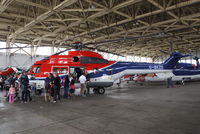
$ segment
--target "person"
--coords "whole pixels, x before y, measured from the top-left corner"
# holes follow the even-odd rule
[[[14,103],[15,91],[16,93],[14,85],[12,84],[10,88],[8,93],[9,97],[9,103],[12,104]]]
[[[72,97],[74,96],[75,90],[75,80],[73,78],[70,82],[70,92],[69,96]]]
[[[37,87],[36,88],[36,83],[33,83],[31,87],[32,95],[35,96],[36,89]]]
[[[3,78],[4,77],[0,76],[0,82],[1,90],[3,90],[3,84],[4,86]]]
[[[14,75],[10,75],[9,80],[8,78],[9,86],[14,85],[17,79],[16,74]]]
[[[27,103],[28,91],[29,80],[27,74],[27,72],[23,72],[20,78],[20,84],[22,88],[22,97],[21,100],[22,98],[22,103]]]
[[[61,80],[58,74],[59,73],[55,73],[55,74],[54,78],[55,76],[54,81],[54,99],[53,103],[56,103],[57,101],[57,97],[60,101],[60,90],[61,84]]]
[[[76,76],[76,80],[78,81],[82,73],[81,69],[78,67],[74,69],[76,70],[75,71],[77,75]]]
[[[90,77],[89,73],[85,72],[86,77],[85,75],[86,78],[86,82],[87,94],[90,94],[90,89],[88,85],[89,80],[90,82]]]
[[[173,77],[168,77],[167,80],[167,88],[171,87],[172,88],[173,87],[172,78]]]
[[[49,97],[50,102],[53,102],[54,98],[53,100],[54,96],[54,77],[52,73],[50,73],[50,84]]]
[[[30,101],[32,101],[32,99],[31,95],[32,89],[30,85],[28,85],[27,95],[27,99]]]
[[[79,79],[81,86],[81,91],[80,92],[81,96],[85,97],[85,93],[84,95],[85,91],[85,89],[86,85],[85,87],[86,83],[86,78],[83,72],[82,74],[79,78]]]
[[[69,77],[67,74],[66,77],[64,79],[64,84],[63,82],[64,90],[64,97],[67,98],[68,98],[69,92],[69,86],[70,82]]]
[[[10,82],[11,76],[4,77],[6,78],[6,79],[4,83],[4,90],[3,88],[4,92],[4,97],[7,97],[8,95],[9,90],[10,86]]]
[[[185,78],[182,78],[182,82],[181,80],[182,85],[185,85]]]
[[[20,100],[19,87],[19,83],[17,82],[15,82],[15,98],[14,96],[15,101],[16,101]]]
[[[52,78],[51,73],[49,73],[45,80],[45,101],[50,101],[50,95],[51,83],[50,85],[51,81],[51,76]]]

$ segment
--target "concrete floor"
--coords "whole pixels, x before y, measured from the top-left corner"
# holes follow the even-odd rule
[[[38,97],[34,98],[34,101],[26,104],[16,103],[11,105],[4,101],[1,95],[0,108],[0,134],[75,134],[141,134],[200,134],[200,83],[194,82],[196,83],[188,83],[184,86],[177,86],[174,88],[168,89],[163,85],[150,84],[149,86],[141,86],[131,83],[127,84],[123,84],[122,88],[120,89],[113,87],[107,91],[105,95],[91,95],[85,98],[77,97],[73,100],[62,100],[56,104],[45,103],[43,97]]]

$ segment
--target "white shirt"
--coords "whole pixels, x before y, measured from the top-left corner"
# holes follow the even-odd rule
[[[86,82],[86,77],[83,75],[82,74],[79,78],[80,83],[83,84]]]

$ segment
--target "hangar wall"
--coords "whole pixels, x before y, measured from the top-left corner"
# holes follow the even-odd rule
[[[3,69],[9,66],[19,67],[20,68],[27,69],[36,61],[44,58],[46,56],[42,56],[38,55],[34,57],[32,57],[26,54],[22,54],[16,53],[9,55],[11,56],[6,56],[6,54],[4,53],[0,53],[0,69]]]
[[[196,56],[199,58],[200,58],[200,51],[195,51],[197,52],[185,53],[182,54],[188,54],[193,56],[190,57],[182,58],[180,62],[185,63],[189,63],[196,64],[196,61],[193,59],[195,55]],[[170,55],[164,55],[166,56],[162,56],[156,59],[154,62],[161,63],[165,61],[169,56]]]

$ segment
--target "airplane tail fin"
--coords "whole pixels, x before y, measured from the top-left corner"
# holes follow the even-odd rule
[[[181,58],[190,56],[192,55],[182,55],[182,54],[178,52],[173,52],[175,53],[172,53],[170,57],[164,61],[163,65],[164,69],[174,69],[175,67],[178,63],[178,62]]]

